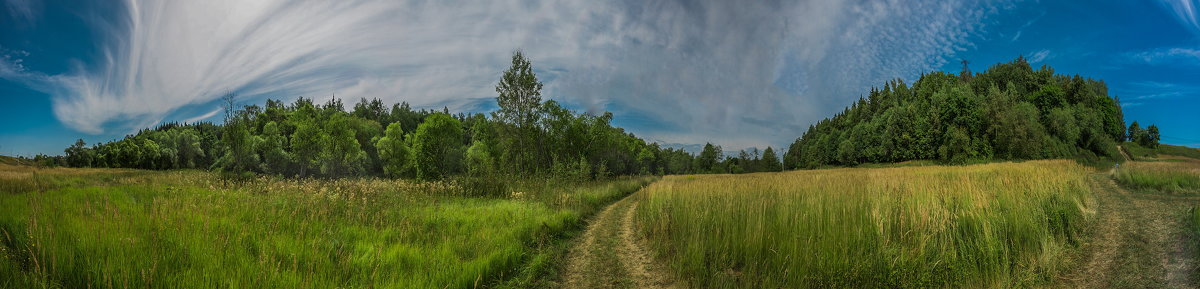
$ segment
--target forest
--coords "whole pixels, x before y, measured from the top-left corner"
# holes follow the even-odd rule
[[[1109,96],[1106,84],[1102,81],[1058,74],[1048,65],[1034,70],[1023,56],[1013,61],[994,65],[982,73],[972,73],[966,65],[958,75],[941,72],[926,73],[910,86],[900,80],[890,81],[880,89],[874,89],[838,114],[813,125],[790,146],[783,160],[786,169],[924,160],[936,160],[950,165],[993,160],[1015,160],[1069,158],[1090,162],[1119,156],[1116,144],[1126,139],[1151,147],[1156,146],[1159,138],[1158,128],[1152,125],[1143,130],[1134,121],[1127,134],[1119,98]]]
[[[735,156],[727,156],[719,145],[709,143],[697,154],[648,142],[611,124],[613,114],[592,115],[569,110],[553,100],[541,100],[541,87],[528,59],[518,52],[496,87],[498,110],[489,114],[414,109],[407,103],[392,104],[390,108],[380,99],[362,99],[348,111],[339,97],[320,104],[303,97],[290,104],[268,99],[264,105],[235,105],[235,94],[223,96],[226,121],[221,125],[205,122],[188,124],[166,123],[116,141],[88,146],[81,138],[60,157],[38,156],[42,164],[65,166],[156,169],[199,168],[239,174],[257,173],[290,177],[321,177],[380,176],[429,180],[449,176],[494,177],[501,175],[537,175],[586,180],[622,175],[652,175],[703,173],[744,173],[930,159],[947,165],[1003,160],[1073,158],[1090,163],[1119,156],[1115,143],[1128,141],[1155,148],[1160,135],[1155,124],[1143,128],[1135,121],[1126,129],[1118,97],[1109,97],[1104,81],[1057,74],[1048,65],[1034,70],[1024,58],[994,65],[982,73],[971,73],[966,67],[957,75],[941,72],[926,73],[910,86],[900,80],[890,81],[833,116],[810,126],[781,157],[773,148],[744,150]]]
[[[542,83],[538,81],[527,58],[519,52],[513,55],[512,65],[496,86],[499,110],[487,115],[480,113],[469,114],[413,108],[407,103],[392,104],[390,108],[380,99],[362,99],[350,109],[336,97],[321,105],[304,96],[290,104],[268,99],[264,105],[236,105],[236,94],[224,95],[225,121],[221,126],[208,122],[162,124],[115,141],[89,146],[81,139],[67,149],[62,157],[40,156],[36,158],[41,164],[80,167],[159,169],[212,169],[235,174],[265,174],[292,177],[322,177],[380,176],[429,180],[450,176],[493,177],[499,175],[539,175],[584,180],[620,175],[680,174],[687,173],[778,171],[783,167],[773,149],[745,151],[739,156],[726,158],[719,147],[709,143],[698,157],[676,148],[664,148],[611,125],[613,114],[590,115],[569,110],[553,100],[541,100]]]

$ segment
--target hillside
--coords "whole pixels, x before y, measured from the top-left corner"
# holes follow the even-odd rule
[[[19,164],[19,160],[16,158],[8,156],[0,155],[0,164],[15,165]]]
[[[1011,62],[996,64],[980,74],[965,70],[958,75],[938,72],[923,75],[910,86],[901,80],[890,81],[880,89],[872,89],[866,98],[862,98],[836,115],[813,125],[790,146],[783,160],[786,169],[811,168],[826,165],[847,165],[914,160],[937,160],[949,163],[965,163],[974,160],[1012,159],[1078,158],[1092,161],[1117,156],[1116,142],[1125,138],[1125,126],[1119,100],[1109,96],[1105,82],[1087,78],[1057,74],[1048,65],[1034,70],[1022,56]]]

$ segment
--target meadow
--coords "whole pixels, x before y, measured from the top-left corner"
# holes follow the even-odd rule
[[[1126,162],[1117,169],[1113,177],[1122,186],[1135,190],[1169,193],[1200,193],[1200,160],[1180,157],[1166,157],[1161,159],[1154,160]]]
[[[206,171],[153,171],[102,169],[45,169],[0,164],[0,233],[0,288],[105,288],[148,287],[251,288],[455,288],[523,286],[554,269],[563,242],[582,227],[581,219],[652,181],[648,178],[625,178],[602,182],[510,181],[508,195],[487,197],[470,197],[457,181],[424,182],[378,179],[299,180],[262,177],[246,182],[230,182]]]
[[[1094,213],[1094,202],[1085,180],[1089,170],[1073,161],[1058,160],[957,166],[928,166],[885,168],[849,168],[740,175],[703,175],[669,176],[647,187],[635,218],[653,251],[694,288],[817,288],[840,287],[881,288],[910,287],[1028,287],[1047,282],[1059,271],[1069,266],[1066,255],[1077,246]]]
[[[1163,144],[1158,144],[1158,147],[1154,148],[1145,147],[1133,142],[1127,142],[1122,144],[1122,146],[1129,154],[1133,160],[1138,161],[1153,160],[1161,155],[1169,155],[1185,157],[1196,159],[1200,159],[1200,149],[1182,146]]]

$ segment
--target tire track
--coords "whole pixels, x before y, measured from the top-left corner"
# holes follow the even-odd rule
[[[1155,193],[1131,193],[1118,186],[1111,178],[1111,173],[1090,175],[1089,182],[1098,203],[1098,216],[1091,238],[1084,244],[1079,259],[1081,266],[1063,278],[1068,280],[1063,287],[1086,288],[1196,288],[1195,276],[1196,270],[1194,239],[1186,232],[1183,216],[1191,205],[1197,203],[1198,197],[1166,196]]]
[[[562,288],[682,288],[674,279],[668,270],[657,261],[637,233],[634,217],[636,211],[639,193],[636,193],[611,205],[598,214],[585,231],[578,244],[571,249],[568,266],[563,277]]]

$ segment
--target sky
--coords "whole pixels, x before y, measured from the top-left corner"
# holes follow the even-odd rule
[[[1051,65],[1057,72],[1105,80],[1111,95],[1119,97],[1127,120],[1160,126],[1163,143],[1200,147],[1200,5],[1200,0],[996,1],[862,1],[592,0],[452,1],[353,0],[65,1],[0,0],[0,155],[57,154],[80,137],[90,144],[110,141],[163,122],[221,121],[219,96],[233,91],[241,104],[262,104],[267,98],[291,101],[302,96],[323,102],[336,96],[351,104],[362,98],[379,98],[388,103],[408,102],[416,107],[466,112],[494,111],[495,86],[515,50],[524,51],[545,86],[542,96],[584,113],[613,112],[614,124],[652,142],[685,144],[716,143],[727,149],[785,147],[818,120],[829,117],[887,80],[899,78],[911,83],[924,71],[961,71],[960,60],[968,60],[974,72],[1024,55],[1034,66]]]

